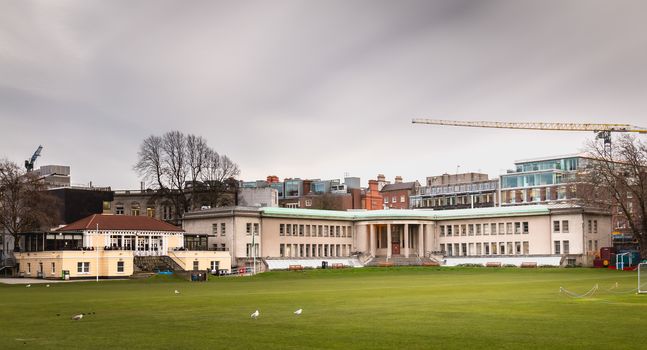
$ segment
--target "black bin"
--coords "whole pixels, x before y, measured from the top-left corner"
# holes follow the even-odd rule
[[[326,261],[322,261],[322,263],[321,268],[324,269],[328,268],[328,262]]]

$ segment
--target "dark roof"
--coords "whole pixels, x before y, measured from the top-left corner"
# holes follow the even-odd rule
[[[411,190],[415,188],[416,184],[416,182],[404,182],[402,183],[388,184],[383,187],[381,191],[382,192],[394,191],[403,190]]]
[[[99,214],[95,214],[72,223],[56,230],[57,231],[75,231],[92,230],[96,229],[98,224],[99,230],[128,230],[151,231],[170,231],[183,232],[182,229],[163,221],[144,216],[111,215]]]

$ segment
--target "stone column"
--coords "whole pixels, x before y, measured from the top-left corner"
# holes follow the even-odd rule
[[[403,234],[404,238],[404,248],[405,258],[409,258],[409,224],[405,224],[404,226],[404,230]]]
[[[371,256],[375,257],[376,253],[376,233],[374,229],[374,225],[372,224],[368,224],[369,230],[369,249]]]
[[[418,224],[418,243],[417,247],[418,249],[418,253],[419,257],[423,257],[425,253],[424,248],[423,228],[423,224]]]
[[[392,254],[392,244],[391,227],[391,223],[387,224],[387,259],[390,259]]]

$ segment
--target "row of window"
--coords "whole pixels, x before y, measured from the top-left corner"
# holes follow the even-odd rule
[[[396,196],[392,196],[391,199],[391,203],[397,203],[397,198]],[[400,202],[402,203],[406,202],[404,201],[406,200],[404,195],[401,195],[400,198]],[[390,197],[386,196],[384,198],[384,203],[389,203],[389,198]]]
[[[529,234],[529,222],[509,222],[505,223],[495,223],[473,224],[440,225],[440,237],[451,236],[467,236],[492,235],[516,234]]]
[[[90,269],[90,262],[77,262],[77,273],[89,273]],[[124,272],[124,261],[117,261],[117,272]],[[56,274],[56,263],[51,261],[51,274]],[[44,267],[42,262],[39,262],[39,272],[44,273]],[[27,263],[27,273],[31,274],[31,263]]]
[[[451,195],[431,198],[417,197],[411,199],[411,205],[414,207],[441,207],[459,205],[466,205],[486,203],[494,203],[494,194],[477,194],[475,195]]]
[[[350,256],[351,252],[351,244],[280,244],[279,249],[279,253],[281,257],[343,257]]]
[[[141,207],[138,203],[134,203],[130,205],[130,216],[140,216],[141,211]],[[172,211],[170,206],[162,206],[162,219],[166,220],[170,220],[172,215],[171,214]],[[115,215],[125,215],[125,208],[123,204],[115,204]],[[157,217],[156,216],[155,207],[151,206],[146,206],[146,216],[153,218]],[[104,201],[104,211],[106,206]]]
[[[448,256],[470,256],[493,255],[529,255],[529,241],[517,241],[515,242],[499,242],[455,243],[440,244],[440,249]]]
[[[337,237],[352,238],[352,226],[328,225],[319,225],[297,224],[279,224],[279,235],[282,236],[328,237]]]

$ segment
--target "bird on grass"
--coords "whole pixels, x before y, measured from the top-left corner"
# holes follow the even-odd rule
[[[25,288],[30,288],[31,286],[31,284],[29,284],[25,286],[27,287]]]
[[[77,321],[82,319],[84,315],[83,314],[80,314],[73,316],[72,319],[73,320]]]
[[[294,314],[297,315],[301,315],[303,310],[301,309],[299,309],[295,311]]]
[[[51,286],[48,284],[45,286],[48,288]]]
[[[180,292],[176,289],[174,292],[174,294],[180,294]]]
[[[251,314],[251,318],[256,319],[257,319],[259,315],[260,315],[259,310],[256,310],[255,312]]]

